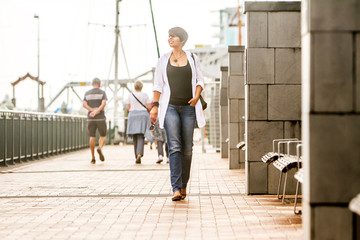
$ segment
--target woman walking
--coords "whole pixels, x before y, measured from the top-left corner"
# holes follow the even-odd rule
[[[127,135],[132,137],[134,145],[134,151],[136,160],[136,164],[140,164],[144,153],[144,136],[146,131],[150,126],[150,120],[148,111],[151,106],[151,101],[146,93],[141,92],[144,84],[140,81],[136,81],[134,87],[136,91],[129,95],[127,102],[127,110],[129,111],[127,127]]]
[[[158,61],[155,72],[153,106],[150,112],[151,121],[154,122],[158,119],[160,127],[165,129],[169,150],[170,171],[173,194],[172,200],[177,201],[186,198],[186,189],[190,174],[193,146],[193,133],[196,120],[200,128],[204,126],[205,122],[201,102],[198,101],[204,86],[203,76],[200,70],[200,66],[198,57],[187,51],[182,50],[188,38],[187,32],[178,26],[169,30],[169,36],[168,40],[169,46],[174,49],[161,57]]]

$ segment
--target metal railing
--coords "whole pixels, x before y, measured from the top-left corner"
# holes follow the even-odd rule
[[[5,166],[37,159],[48,156],[76,150],[88,147],[88,142],[86,116],[80,116],[60,114],[41,113],[12,111],[0,110],[0,166]]]
[[[208,109],[205,110],[205,117],[207,121],[206,131],[206,135],[208,138],[208,142],[216,151],[220,151],[221,140],[220,137],[220,81],[213,81],[215,82],[206,83],[205,86],[205,95],[204,93],[205,99],[208,103]]]

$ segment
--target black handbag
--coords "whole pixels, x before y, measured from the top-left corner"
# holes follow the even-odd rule
[[[201,94],[199,99],[201,103],[203,111],[204,110],[207,108],[207,103],[203,98]]]
[[[201,94],[199,99],[201,103],[203,111],[204,110],[207,108],[207,103],[203,98]],[[196,70],[196,65],[195,60],[193,54],[194,53],[191,53],[191,57],[193,58],[195,70]]]

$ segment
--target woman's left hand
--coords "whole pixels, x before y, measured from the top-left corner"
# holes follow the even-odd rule
[[[158,115],[158,107],[156,106],[152,108],[150,112],[150,118],[151,122],[155,123],[157,119]]]
[[[189,106],[193,106],[194,107],[199,99],[200,98],[193,97],[195,98],[192,98],[188,103],[191,105]]]

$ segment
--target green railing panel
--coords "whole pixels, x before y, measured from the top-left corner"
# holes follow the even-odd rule
[[[5,166],[31,160],[37,159],[51,155],[72,151],[88,147],[88,139],[86,127],[86,116],[79,116],[60,114],[36,113],[0,110],[0,166]]]

